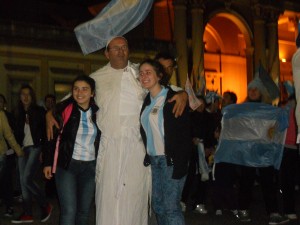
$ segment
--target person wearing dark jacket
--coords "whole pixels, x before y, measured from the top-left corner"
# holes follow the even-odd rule
[[[95,174],[96,160],[99,146],[100,136],[100,131],[96,124],[96,113],[99,108],[95,105],[93,97],[95,92],[95,83],[93,79],[85,75],[81,75],[74,80],[72,86],[72,96],[56,106],[55,113],[56,118],[61,124],[61,129],[56,133],[56,137],[50,141],[46,142],[43,155],[44,167],[44,174],[47,179],[51,179],[54,171],[57,190],[61,208],[60,221],[60,225],[80,225],[88,223],[89,210],[94,198],[95,188]],[[59,150],[57,158],[55,156],[55,150]],[[56,143],[59,137],[58,149],[56,149]],[[54,166],[57,159],[57,168]]]
[[[30,85],[26,84],[20,87],[19,96],[20,100],[15,112],[16,126],[14,133],[17,141],[24,151],[24,157],[19,158],[18,161],[20,179],[23,201],[23,213],[18,217],[10,221],[13,223],[33,223],[32,200],[33,196],[41,209],[41,215],[40,222],[46,222],[49,218],[52,211],[52,206],[46,200],[45,194],[39,185],[35,181],[35,176],[40,164],[40,157],[42,146],[46,136],[45,125],[45,110],[36,104],[36,100],[34,91]]]
[[[146,154],[144,162],[145,167],[151,164],[152,174],[152,205],[157,217],[157,221],[159,225],[165,225],[169,224],[178,225],[185,225],[184,218],[181,211],[180,200],[188,168],[188,160],[190,156],[192,140],[191,142],[189,116],[189,112],[187,107],[181,116],[176,119],[172,111],[173,107],[173,103],[168,102],[176,92],[164,86],[166,80],[164,74],[164,69],[159,63],[153,60],[145,60],[140,66],[139,79],[143,88],[147,88],[149,92],[144,101],[141,112],[141,134],[146,150]]]

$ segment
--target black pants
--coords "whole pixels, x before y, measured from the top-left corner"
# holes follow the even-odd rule
[[[285,214],[291,214],[295,213],[295,188],[298,165],[297,165],[299,157],[298,153],[298,149],[296,149],[284,148],[283,158],[282,160],[280,172],[280,181],[283,197],[283,210]]]
[[[187,179],[186,180],[182,195],[182,200],[186,205],[186,210],[189,211],[195,209],[196,205],[201,204],[205,204],[205,202],[207,195],[207,191],[208,181],[203,182],[202,180],[201,182],[201,176],[199,172],[198,157],[197,148],[198,147],[194,146],[191,156],[189,164]]]
[[[238,194],[239,209],[244,210],[248,210],[251,202],[253,185],[256,178],[257,177],[260,184],[266,208],[267,213],[271,213],[278,212],[277,189],[278,185],[277,184],[276,176],[278,175],[278,171],[276,170],[272,166],[268,167],[254,168],[253,167],[239,166],[240,173],[239,180],[239,196]]]
[[[272,166],[268,167],[263,167],[259,168],[243,166],[226,163],[217,163],[215,170],[214,194],[214,198],[215,209],[224,208],[244,210],[248,210],[252,200],[252,192],[254,183],[257,178],[260,184],[266,208],[267,213],[278,212],[277,189],[277,180],[275,179],[278,174],[276,170]],[[235,191],[235,184],[237,189]]]
[[[222,163],[224,162],[215,164],[215,170],[214,175],[215,179],[213,182],[213,192],[212,196],[213,204],[215,210],[220,209],[228,209],[233,210],[238,209],[237,197],[236,188],[236,184],[238,176],[237,170],[237,166],[233,164],[227,163]]]
[[[13,185],[14,173],[16,170],[16,161],[15,154],[10,155],[6,156],[6,163],[4,169],[2,178],[1,183],[1,193],[3,197],[4,202],[7,208],[8,207],[12,207],[13,205],[13,192],[14,188]]]

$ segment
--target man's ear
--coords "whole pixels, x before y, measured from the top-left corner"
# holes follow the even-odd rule
[[[159,80],[161,80],[163,76],[163,73],[160,73],[158,77]]]
[[[104,52],[105,57],[109,60],[109,56],[107,48]]]

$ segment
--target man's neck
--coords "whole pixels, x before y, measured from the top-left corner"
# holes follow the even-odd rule
[[[113,66],[110,62],[110,66],[114,69],[117,70],[121,70],[127,68],[128,64],[129,66],[129,60],[125,66]]]

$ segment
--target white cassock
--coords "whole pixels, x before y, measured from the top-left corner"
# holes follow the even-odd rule
[[[96,82],[96,102],[100,109],[97,115],[97,123],[102,133],[97,161],[96,172],[96,225],[148,225],[149,196],[151,185],[151,176],[150,167],[145,167],[143,164],[145,153],[145,149],[140,136],[140,121],[139,121],[141,106],[143,102],[144,92],[137,79],[138,73],[137,66],[129,62],[125,69],[118,70],[114,69],[108,64],[91,75]]]

